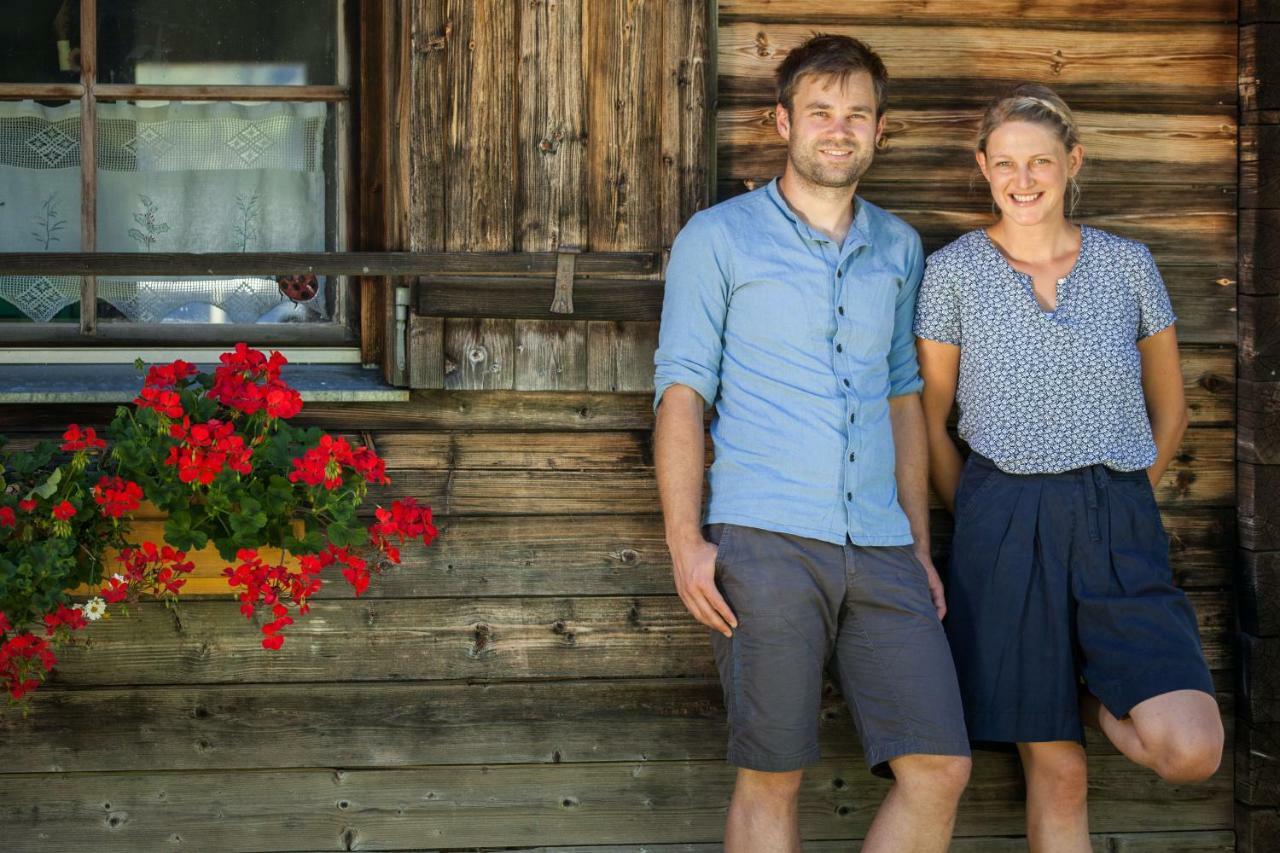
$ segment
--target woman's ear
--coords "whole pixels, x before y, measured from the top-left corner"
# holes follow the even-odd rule
[[[1083,166],[1085,151],[1082,145],[1077,144],[1069,153],[1068,161],[1069,165],[1069,176],[1075,176]]]
[[[979,150],[975,152],[975,157],[980,170],[982,173],[985,179],[990,180],[989,174],[987,168],[985,152]]]

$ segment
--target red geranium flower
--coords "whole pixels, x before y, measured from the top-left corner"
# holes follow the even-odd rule
[[[13,528],[16,522],[16,517],[12,507],[0,507],[0,527]]]
[[[25,512],[32,512],[37,506],[37,501],[34,499],[23,499],[18,502],[19,508]]]
[[[74,505],[70,501],[64,500],[54,508],[52,512],[53,517],[58,520],[65,521],[74,517],[77,511]]]
[[[143,495],[142,489],[138,484],[119,477],[109,477],[103,476],[93,490],[94,499],[102,508],[103,515],[113,518],[117,518],[128,512],[138,509]]]
[[[77,451],[93,449],[102,449],[106,447],[106,442],[98,437],[94,428],[89,427],[82,430],[77,424],[71,424],[63,434],[64,442],[61,446],[61,450],[72,451]]]

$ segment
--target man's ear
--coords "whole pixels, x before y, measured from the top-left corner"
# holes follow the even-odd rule
[[[877,121],[875,137],[875,145],[877,149],[881,147],[883,135],[886,125],[887,114],[882,113]]]
[[[775,126],[778,133],[784,140],[789,141],[790,129],[790,116],[785,106],[780,102],[775,105]]]

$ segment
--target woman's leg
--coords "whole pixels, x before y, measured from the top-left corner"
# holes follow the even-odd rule
[[[1224,740],[1224,732],[1218,705],[1213,696],[1198,690],[1177,690],[1150,698],[1134,706],[1126,718],[1118,719],[1091,694],[1086,693],[1082,700],[1082,716],[1087,724],[1094,725],[1104,733],[1120,752],[1133,761],[1154,771],[1166,781],[1177,783],[1201,782],[1212,776],[1220,764]]]
[[[1081,744],[1071,741],[1018,743],[1026,781],[1027,840],[1031,853],[1091,853],[1087,812],[1087,770],[1085,753]]]

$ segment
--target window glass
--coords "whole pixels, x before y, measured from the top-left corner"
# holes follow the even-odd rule
[[[170,0],[100,0],[98,8],[99,32],[99,82],[113,84],[298,85],[335,84],[337,77],[338,0],[204,0],[200,2],[174,2]]]
[[[47,252],[73,252],[81,250],[80,108],[78,103],[43,104],[27,101],[19,102],[0,102],[0,252],[42,253]],[[78,276],[0,276],[0,320],[18,322],[69,320],[78,312],[80,283]]]
[[[72,0],[4,0],[2,19],[0,23],[0,83],[74,83],[79,81],[79,3]]]
[[[333,219],[327,184],[334,165],[325,134],[334,106],[313,102],[236,103],[232,102],[99,103],[98,128],[98,250],[104,252],[320,252],[333,248],[328,223]],[[325,281],[244,277],[225,279],[167,279],[163,281],[100,277],[98,295],[123,319],[138,322],[308,322],[329,319]],[[106,318],[112,310],[102,305]]]

